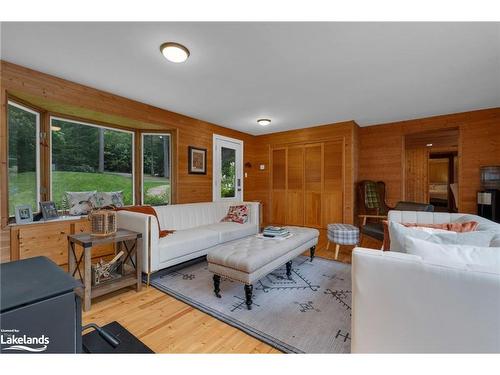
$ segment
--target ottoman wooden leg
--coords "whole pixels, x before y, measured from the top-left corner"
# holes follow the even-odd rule
[[[286,274],[288,279],[291,279],[292,262],[293,261],[290,261],[286,263]]]
[[[314,261],[312,260],[314,259],[316,246],[312,246],[310,249],[310,262]]]
[[[213,278],[214,286],[214,292],[217,298],[221,298],[220,291],[220,279],[221,279],[219,275],[214,274]]]
[[[326,250],[328,251],[330,247],[330,242],[331,241],[327,240],[327,246]]]
[[[340,247],[340,245],[338,244],[336,244],[335,251],[335,260],[337,260]]]
[[[246,300],[245,302],[247,306],[247,309],[250,310],[252,309],[251,304],[252,306],[252,301],[253,285],[246,285],[246,283],[244,287]]]

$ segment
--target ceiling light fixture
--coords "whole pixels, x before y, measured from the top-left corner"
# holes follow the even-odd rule
[[[51,127],[52,132],[53,131],[60,131],[61,129],[61,127],[53,125]]]
[[[431,143],[426,144],[427,147],[431,147],[434,145]]]
[[[258,118],[257,123],[262,126],[266,126],[270,124],[271,122],[271,120],[269,119],[259,119]]]
[[[160,45],[160,50],[164,57],[168,60],[175,63],[181,63],[186,61],[190,55],[189,50],[184,46],[178,43],[172,42],[167,42]]]

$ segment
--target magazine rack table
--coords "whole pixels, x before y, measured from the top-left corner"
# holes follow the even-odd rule
[[[81,295],[83,302],[83,308],[85,312],[91,309],[91,299],[131,285],[136,285],[136,290],[140,292],[142,285],[142,256],[136,252],[138,248],[137,243],[142,236],[140,233],[124,229],[118,229],[116,233],[107,237],[93,236],[89,233],[76,234],[68,236],[68,271],[71,276],[81,280],[84,286]],[[103,282],[96,285],[92,285],[92,272],[91,263],[93,246],[105,244],[114,243],[115,255],[123,250],[122,263],[122,271],[120,276]],[[79,254],[77,245],[81,246],[84,249]]]

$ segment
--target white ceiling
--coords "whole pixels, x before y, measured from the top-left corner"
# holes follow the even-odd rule
[[[449,113],[500,106],[500,23],[177,23],[1,23],[1,59],[162,108],[253,134],[261,134],[353,119],[361,126]],[[166,41],[175,41],[186,45],[192,54],[185,64],[171,64],[160,55],[159,46]],[[256,120],[263,117],[272,118],[272,124],[266,127],[257,126]]]

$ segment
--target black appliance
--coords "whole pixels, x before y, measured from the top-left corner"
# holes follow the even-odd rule
[[[79,287],[80,283],[66,273],[52,261],[45,257],[36,257],[27,259],[0,264],[0,333],[1,337],[0,352],[5,353],[80,353],[82,348],[81,339],[81,306],[80,299],[75,293],[75,288]]]
[[[500,223],[500,190],[493,189],[489,190],[485,190],[477,192],[477,207],[478,215],[493,221]]]

